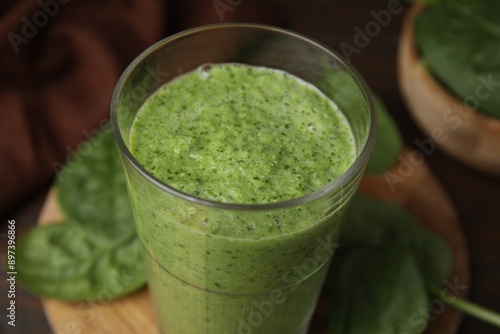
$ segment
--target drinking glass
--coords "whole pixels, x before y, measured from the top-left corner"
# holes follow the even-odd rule
[[[307,332],[334,250],[343,214],[360,181],[375,138],[376,114],[369,89],[357,72],[344,60],[334,52],[307,37],[279,28],[253,24],[220,24],[201,27],[178,33],[153,45],[136,58],[121,76],[114,93],[111,108],[112,125],[127,176],[129,196],[133,207],[137,233],[143,247],[143,257],[148,276],[148,282],[161,332],[168,334],[279,333],[290,334]],[[170,81],[205,64],[238,63],[286,71],[315,86],[338,105],[348,121],[355,140],[356,158],[353,164],[337,179],[322,188],[298,198],[275,203],[250,205],[221,203],[203,199],[180,191],[153,177],[134,157],[129,150],[129,133],[136,114],[146,99]],[[251,228],[293,223],[300,220],[302,228],[281,234],[270,228],[268,235],[256,237]],[[248,236],[235,236],[229,231],[213,229],[222,222],[249,225]]]

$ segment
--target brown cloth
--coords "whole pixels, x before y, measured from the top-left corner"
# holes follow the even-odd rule
[[[170,33],[197,25],[233,21],[260,22],[264,16],[256,4],[249,0],[121,0],[21,0],[3,1],[0,6],[0,215],[4,215],[16,205],[49,182],[82,141],[87,139],[109,116],[109,108],[112,92],[121,73],[134,57],[151,44]]]

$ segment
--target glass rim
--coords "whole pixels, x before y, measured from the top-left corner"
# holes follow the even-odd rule
[[[146,180],[162,190],[190,202],[205,206],[229,210],[261,211],[288,208],[310,203],[341,188],[354,178],[367,162],[376,138],[377,114],[370,88],[360,74],[352,65],[336,52],[307,36],[289,30],[268,25],[249,23],[221,23],[201,26],[182,31],[160,40],[143,51],[129,64],[118,80],[112,96],[110,114],[112,128],[116,144],[124,157]],[[370,118],[370,123],[366,140],[359,154],[351,165],[338,178],[318,189],[299,197],[277,202],[251,204],[229,203],[221,202],[200,198],[176,189],[161,181],[148,172],[135,158],[124,141],[119,127],[117,114],[118,110],[118,102],[126,82],[139,64],[158,49],[176,40],[208,30],[229,28],[251,28],[257,30],[274,32],[301,40],[310,45],[323,51],[337,59],[340,64],[354,79],[361,89],[369,110]]]

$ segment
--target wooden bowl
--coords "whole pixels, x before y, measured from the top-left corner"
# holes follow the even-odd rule
[[[427,155],[434,153],[434,148],[438,146],[451,155],[471,166],[490,173],[500,174],[500,121],[471,109],[461,100],[454,96],[441,85],[422,65],[415,44],[413,23],[416,16],[423,8],[419,5],[414,5],[409,11],[405,18],[399,42],[398,61],[398,78],[400,89],[405,100],[414,118],[428,137],[416,145]]]

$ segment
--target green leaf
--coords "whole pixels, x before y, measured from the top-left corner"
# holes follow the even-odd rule
[[[415,36],[416,42],[422,54],[422,60],[433,74],[454,94],[461,100],[466,100],[474,106],[477,101],[479,110],[493,117],[500,118],[500,0],[479,1],[473,0],[443,0],[433,2],[430,6],[415,18]]]
[[[344,70],[339,69],[337,70],[330,70],[323,74],[323,77],[314,84],[326,95],[337,104],[340,110],[354,112],[357,110],[366,110],[365,96],[355,80],[352,74]]]
[[[416,258],[420,270],[425,280],[441,285],[450,274],[453,262],[452,254],[448,245],[438,236],[425,228],[401,206],[397,204],[378,200],[364,195],[356,194],[351,203],[342,227],[340,239],[341,247],[350,247],[362,245],[379,245],[388,238],[392,238],[407,245]]]
[[[403,147],[402,139],[400,133],[396,124],[380,98],[374,94],[375,105],[378,113],[378,130],[376,140],[369,160],[365,172],[367,174],[380,174],[390,169],[394,164]]]
[[[375,144],[365,172],[368,174],[380,174],[392,167],[403,147],[402,139],[396,124],[380,98],[373,94],[375,104],[378,114],[378,130]],[[349,120],[350,124],[360,122],[362,117],[366,117],[366,112],[363,112],[367,107],[365,100],[365,96],[351,74],[343,70],[330,70],[315,84],[322,91],[339,106],[340,110],[349,112],[345,117],[352,116]],[[357,141],[362,141],[362,138],[356,138]]]
[[[411,317],[422,308],[426,308],[428,299],[424,283],[415,260],[407,246],[396,241],[386,240],[387,241],[376,246],[364,246],[356,248],[348,256],[343,258],[342,264],[333,279],[332,304],[329,333],[334,334],[381,334],[420,333],[426,328],[426,321],[416,326]]]
[[[375,199],[364,195],[356,194],[351,203],[342,226],[339,239],[340,245],[335,255],[325,284],[332,291],[332,309],[330,319],[330,334],[380,333],[420,333],[425,329],[427,322],[425,315],[420,315],[421,307],[426,309],[427,297],[424,284],[431,283],[440,286],[450,273],[453,261],[451,252],[447,244],[439,237],[426,229],[400,205]]]
[[[136,235],[131,207],[127,194],[124,172],[122,168],[120,159],[109,125],[90,140],[82,145],[66,167],[60,172],[57,186],[59,202],[64,212],[67,222],[37,227],[22,238],[17,247],[17,262],[18,282],[27,290],[39,296],[66,300],[110,300],[136,290],[146,283],[145,272],[140,253],[141,249],[140,242]]]
[[[135,234],[111,242],[105,242],[95,237],[94,232],[83,229],[79,224],[72,222],[66,222],[37,227],[26,234],[17,245],[17,280],[26,289],[36,295],[57,299],[74,301],[85,300],[93,300],[106,301],[126,294],[136,290],[145,284],[145,272],[141,259],[140,243]]]
[[[351,73],[343,69],[331,69],[324,72],[321,76],[314,84],[319,89],[336,104],[343,113],[353,129],[360,129],[360,131],[353,131],[355,141],[358,151],[362,149],[368,135],[368,129],[366,126],[369,122],[370,113],[368,111],[369,106],[366,102],[366,97],[365,93],[358,84]]]
[[[423,5],[429,5],[427,6],[433,5],[443,0],[415,0],[415,2]]]
[[[57,185],[59,204],[66,217],[88,229],[92,230],[96,237],[101,237],[113,239],[130,234],[134,229],[133,215],[127,193],[125,176],[118,151],[109,125],[106,125],[103,130],[81,146],[75,156],[70,159],[74,162],[69,164],[61,171]]]

